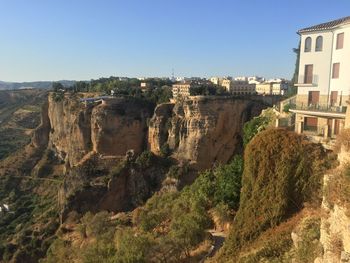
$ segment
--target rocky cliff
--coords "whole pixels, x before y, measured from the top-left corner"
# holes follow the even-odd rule
[[[198,170],[209,168],[216,163],[225,163],[236,153],[240,152],[242,148],[242,129],[245,122],[260,114],[262,109],[267,108],[264,104],[260,102],[247,99],[241,99],[229,97],[205,97],[197,96],[183,102],[175,104],[163,104],[158,106],[153,117],[150,122],[149,133],[149,146],[151,151],[156,154],[160,154],[162,147],[168,146],[172,152],[172,157],[181,162],[185,162],[190,164]]]
[[[47,114],[42,115],[47,119],[44,123],[42,130],[46,131],[50,130],[48,147],[65,166],[64,182],[59,192],[59,201],[63,220],[73,210],[80,212],[107,210],[116,212],[131,209],[140,204],[159,188],[168,168],[159,163],[146,169],[131,161],[117,175],[113,171],[119,163],[124,162],[126,153],[131,149],[135,159],[141,153],[148,149],[156,155],[161,155],[165,148],[170,150],[172,159],[178,163],[189,163],[194,170],[202,170],[210,167],[216,163],[226,163],[235,153],[239,153],[242,148],[242,128],[244,123],[254,116],[259,115],[262,109],[266,107],[262,102],[245,99],[222,97],[198,97],[175,104],[169,103],[159,105],[155,110],[152,119],[153,109],[151,105],[144,101],[133,98],[109,98],[101,100],[82,100],[84,94],[72,94],[66,93],[59,96],[51,94],[48,101]],[[37,133],[42,137],[42,141],[46,140],[43,132]],[[39,143],[40,139],[34,140]]]
[[[349,157],[350,149],[349,147],[350,137],[349,138],[350,130],[346,128],[338,138],[337,138],[339,146],[338,155],[339,166],[324,176],[324,190],[322,206],[322,214],[320,230],[320,240],[323,250],[323,254],[315,260],[315,263],[325,263],[350,262],[350,181],[349,174],[350,170],[349,163]]]
[[[50,135],[50,145],[57,153],[71,167],[77,165],[90,151],[103,155],[124,156],[128,150],[133,149],[136,153],[140,153],[144,148],[146,142],[147,132],[147,119],[151,117],[152,112],[152,108],[145,103],[141,103],[134,99],[118,98],[105,100],[102,102],[95,102],[83,103],[77,97],[66,93],[63,98],[59,100],[55,100],[53,96],[49,96],[48,119],[49,117],[51,130]]]

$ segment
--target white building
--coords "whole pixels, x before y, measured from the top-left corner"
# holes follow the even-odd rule
[[[252,95],[256,94],[256,85],[254,84],[249,84],[248,81],[236,80],[225,79],[222,81],[222,85],[226,90],[234,95]]]
[[[191,83],[187,82],[183,82],[185,83],[181,83],[173,84],[172,86],[172,90],[173,98],[175,101],[180,99],[184,99],[188,98],[191,94],[191,87],[192,87]]]
[[[289,86],[290,85],[286,82],[283,81],[279,82],[269,82],[272,83],[271,95],[283,95],[287,93]]]
[[[242,76],[238,76],[240,77],[235,77],[234,80],[237,81],[248,81],[248,77]]]
[[[253,77],[248,77],[248,82],[252,84],[257,84],[261,83],[265,81],[265,78],[257,76],[251,76]]]
[[[298,89],[295,109],[291,111],[296,113],[295,131],[299,133],[307,133],[324,138],[334,138],[341,130],[344,125],[346,102],[349,98],[350,84],[350,17],[345,17],[340,19],[305,28],[298,31],[301,39],[299,71],[298,83],[296,85]]]

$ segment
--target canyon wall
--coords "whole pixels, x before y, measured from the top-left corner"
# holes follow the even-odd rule
[[[197,96],[190,99],[174,105],[168,104],[159,105],[156,109],[153,117],[150,122],[149,133],[149,147],[152,152],[159,155],[165,145],[172,151],[172,157],[179,161],[188,163],[198,170],[210,168],[214,163],[226,163],[235,153],[239,153],[242,149],[242,130],[244,123],[253,117],[259,115],[266,105],[259,101],[247,99],[241,99],[229,97],[207,97]]]
[[[147,168],[141,166],[134,161],[126,162],[120,173],[113,172],[116,167],[125,161],[126,155],[131,149],[135,159],[141,153],[148,149],[156,155],[163,155],[165,148],[175,163],[188,163],[194,170],[201,170],[209,168],[218,163],[226,163],[235,153],[239,153],[242,149],[242,130],[244,123],[253,117],[259,115],[266,105],[260,101],[227,97],[196,97],[176,104],[168,103],[158,105],[154,111],[152,105],[143,100],[132,98],[109,98],[88,100],[84,99],[84,94],[64,93],[57,98],[57,94],[50,94],[43,118],[42,132],[37,132],[36,144],[48,141],[48,147],[65,166],[64,181],[59,191],[59,199],[62,221],[66,218],[71,210],[81,213],[88,211],[110,210],[115,212],[129,210],[140,204],[160,188],[168,168],[159,163]]]
[[[61,100],[55,100],[53,96],[49,96],[48,116],[51,128],[50,135],[50,147],[55,150],[60,157],[71,167],[80,163],[84,157],[90,152],[97,153],[101,155],[124,156],[128,150],[134,150],[137,154],[143,151],[147,135],[147,119],[151,117],[152,109],[147,103],[141,103],[135,99],[119,98],[108,99],[101,102],[90,102],[86,103],[71,94],[66,93]]]

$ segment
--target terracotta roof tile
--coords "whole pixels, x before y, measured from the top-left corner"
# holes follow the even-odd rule
[[[335,20],[329,22],[323,23],[313,26],[305,28],[299,30],[298,33],[302,33],[315,31],[331,29],[335,28],[342,25],[350,23],[350,16],[346,17]]]

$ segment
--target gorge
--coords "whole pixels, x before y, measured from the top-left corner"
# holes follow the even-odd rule
[[[167,258],[167,262],[203,259],[210,249],[211,240],[207,229],[219,229],[229,235],[223,246],[208,262],[250,262],[294,259],[304,263],[315,259],[324,262],[347,256],[346,217],[346,195],[325,195],[322,190],[324,172],[337,166],[334,154],[300,136],[288,131],[274,128],[274,121],[266,122],[273,110],[263,111],[269,106],[264,101],[248,98],[218,96],[197,96],[175,103],[163,103],[156,106],[146,100],[132,97],[108,97],[101,99],[92,93],[67,93],[50,93],[42,107],[42,122],[35,130],[30,144],[0,162],[1,202],[9,203],[13,213],[2,214],[0,225],[2,229],[0,252],[4,262],[38,262],[39,258],[46,262],[102,262],[112,259],[122,262],[127,258],[133,262],[161,262],[160,258]],[[346,169],[347,147],[341,146],[339,175]],[[336,237],[339,244],[336,251],[327,241]],[[329,218],[322,218],[322,207],[326,207]],[[327,183],[332,194],[337,185]],[[336,218],[341,218],[342,226],[335,225]],[[348,183],[344,177],[341,182],[344,186]],[[248,144],[243,146],[243,136]]]

